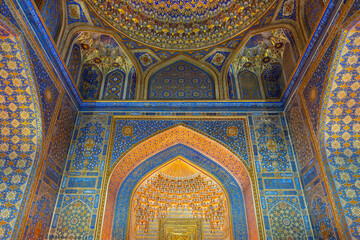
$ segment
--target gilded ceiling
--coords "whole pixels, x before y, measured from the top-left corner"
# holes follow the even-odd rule
[[[231,38],[247,28],[267,10],[275,0],[268,0],[263,1],[255,0],[251,1],[243,0],[167,0],[130,0],[126,1],[122,0],[86,0],[104,20],[121,32],[134,39],[144,44],[165,49],[177,49],[184,50],[212,46]]]

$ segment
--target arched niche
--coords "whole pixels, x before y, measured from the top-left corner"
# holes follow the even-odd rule
[[[235,182],[241,188],[246,212],[246,226],[245,226],[249,239],[257,239],[263,235],[263,230],[261,217],[261,210],[258,192],[256,185],[255,175],[251,173],[254,169],[247,169],[242,161],[226,148],[220,144],[199,133],[184,126],[180,125],[158,134],[134,147],[122,158],[117,160],[111,169],[108,170],[108,175],[104,178],[107,189],[102,196],[102,201],[105,207],[103,214],[100,213],[97,233],[99,238],[107,239],[111,239],[113,231],[115,211],[120,188],[130,174],[137,173],[136,168],[141,164],[151,157],[167,149],[180,144],[193,150],[214,161],[210,166],[217,170],[221,169],[231,175]],[[124,230],[126,226],[126,221],[122,223],[120,221],[117,226],[122,226]],[[123,200],[129,204],[129,198]],[[120,231],[117,227],[115,231]],[[176,155],[180,155],[178,151]],[[120,234],[125,234],[125,230],[124,232]]]
[[[84,100],[95,100],[99,98],[100,90],[102,82],[102,73],[100,69],[94,64],[84,64],[82,67],[79,81],[78,85],[79,91],[81,95]]]
[[[165,67],[153,74],[149,80],[148,87],[148,99],[151,100],[208,100],[215,99],[215,90],[214,79],[204,70],[186,61],[178,61]]]
[[[137,70],[133,59],[126,49],[121,40],[118,36],[112,34],[112,32],[104,30],[100,32],[81,29],[76,32],[70,31],[64,44],[63,47],[68,47],[65,57],[70,74],[74,83],[78,88],[80,94],[84,100],[107,100],[109,101],[126,99],[131,87],[131,96],[134,100],[137,81],[136,80],[137,74],[133,72]],[[83,91],[87,89],[92,88],[93,93],[88,94]],[[89,78],[88,75],[90,67],[92,69],[91,73],[93,76]],[[94,75],[96,71],[96,77]]]
[[[259,81],[258,77],[252,72],[246,69],[238,73],[239,88],[240,90],[241,95],[241,99],[261,99],[262,97]]]
[[[194,231],[203,237],[200,239],[208,239],[221,236],[224,239],[235,239],[232,236],[235,228],[236,239],[241,239],[247,236],[246,230],[245,213],[242,191],[238,185],[231,176],[226,173],[222,168],[212,161],[190,148],[180,144],[172,147],[163,151],[150,158],[137,167],[127,179],[131,178],[134,174],[139,175],[142,169],[145,176],[139,182],[125,181],[119,191],[117,208],[116,212],[122,211],[123,207],[119,201],[124,197],[123,193],[128,189],[133,190],[131,196],[131,205],[128,210],[127,235],[129,239],[137,239],[138,234],[142,237],[148,237],[156,235],[160,239],[164,239],[163,232],[166,224],[161,224],[161,220],[165,218],[172,218],[174,223],[178,220],[181,225],[183,219],[191,219],[199,225],[203,225]],[[147,187],[153,188],[155,184],[157,187],[161,184],[168,184],[172,187],[180,191],[183,197],[177,201],[185,201],[188,203],[176,204],[171,201],[173,189],[162,190],[158,192],[148,191]],[[116,230],[117,218],[114,224],[113,238],[121,239]],[[163,200],[159,203],[153,200],[157,198],[157,194],[163,195]],[[142,216],[138,215],[142,213],[144,215],[151,215],[146,219]],[[189,189],[194,191],[191,193],[185,193]],[[148,205],[146,199],[152,199]],[[162,207],[164,201],[167,206]],[[216,169],[210,168],[216,165]],[[144,194],[148,195],[144,200]],[[215,189],[216,195],[212,194]],[[191,194],[195,197],[186,196]],[[212,200],[213,204],[209,204]],[[157,211],[152,209],[160,209]]]
[[[283,82],[282,85],[282,91],[285,91],[286,83],[291,80],[290,78],[293,71],[300,52],[303,46],[303,42],[301,38],[297,33],[296,29],[289,25],[280,24],[269,27],[266,27],[249,32],[244,39],[239,45],[235,51],[230,57],[226,64],[225,69],[231,69],[236,79],[235,82],[239,82],[239,73],[245,70],[247,70],[255,74],[259,80],[261,97],[266,99],[265,87],[261,80],[264,70],[274,63],[279,63],[283,66],[286,65],[286,71],[282,71],[281,78]],[[241,88],[239,84],[235,84],[235,86],[228,86],[228,92],[230,87],[235,87],[239,94],[238,98],[241,99]],[[222,76],[225,78],[228,76],[224,75]],[[224,74],[228,74],[226,70]],[[278,94],[280,98],[282,94]]]
[[[216,72],[210,67],[208,65],[201,62],[197,61],[192,58],[182,54],[181,54],[163,62],[159,62],[158,64],[151,66],[151,69],[147,71],[145,76],[141,83],[139,81],[138,85],[143,86],[140,93],[144,100],[149,99],[149,87],[151,78],[157,73],[163,70],[177,62],[185,62],[190,66],[194,66],[194,69],[198,69],[202,72],[209,76],[212,80],[214,87],[214,99],[222,99],[223,96],[222,87],[220,86],[218,73]],[[176,76],[171,76],[174,77]],[[177,99],[180,100],[182,99]]]

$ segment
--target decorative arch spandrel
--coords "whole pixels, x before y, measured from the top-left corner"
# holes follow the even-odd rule
[[[140,163],[152,156],[168,148],[178,144],[182,144],[195,150],[217,163],[234,177],[243,190],[247,213],[248,234],[250,239],[254,239],[263,238],[264,232],[261,218],[262,215],[255,177],[254,167],[247,168],[242,161],[224,146],[184,126],[176,126],[158,134],[146,140],[132,148],[123,158],[118,160],[114,167],[108,169],[104,184],[108,189],[103,191],[102,200],[102,212],[100,213],[97,231],[97,237],[110,238],[112,231],[114,209],[118,190],[125,179]]]

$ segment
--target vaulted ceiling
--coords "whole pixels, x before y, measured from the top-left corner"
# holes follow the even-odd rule
[[[112,102],[122,100],[148,100],[165,101],[169,100],[196,101],[208,100],[217,101],[229,100],[246,103],[250,101],[262,106],[270,105],[274,106],[279,102],[284,100],[291,90],[295,68],[314,28],[325,4],[323,0],[267,0],[263,1],[229,0],[146,0],[142,1],[136,0],[123,1],[117,0],[66,0],[58,2],[58,17],[62,19],[54,30],[54,24],[47,25],[67,66],[74,86],[82,102],[102,100]],[[198,86],[200,72],[205,75],[211,86]],[[39,7],[45,20],[50,17],[44,9],[47,1],[43,1]],[[152,80],[160,76],[167,79],[168,83]],[[192,66],[185,76],[179,69],[187,69]],[[166,69],[173,71],[166,76]],[[172,69],[175,65],[181,68]],[[156,82],[157,86],[151,86]]]

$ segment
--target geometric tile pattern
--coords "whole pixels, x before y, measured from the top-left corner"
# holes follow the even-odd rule
[[[279,128],[279,118],[264,118],[266,117],[256,120],[256,136],[258,144],[258,152],[260,156],[261,161],[261,165],[264,171],[269,172],[284,172],[289,171],[290,165],[287,154],[287,149],[285,143],[284,134],[281,128]]]
[[[86,169],[91,171],[95,169],[95,168],[99,166],[99,155],[102,151],[102,143],[104,139],[105,135],[104,128],[100,122],[96,121],[91,121],[93,122],[89,122],[83,127],[80,130],[77,146],[75,152],[77,156],[73,163],[74,169],[79,170]]]
[[[79,71],[81,64],[81,50],[79,45],[74,43],[71,54],[69,59],[68,66],[67,66],[71,76],[72,76],[73,81],[76,82],[77,80],[78,71]]]
[[[146,52],[138,52],[134,53],[135,57],[139,60],[139,64],[140,63],[143,70],[144,71],[145,71],[151,66],[157,62],[158,62],[152,55]]]
[[[50,148],[48,153],[51,158],[58,168],[59,167],[61,169],[60,172],[62,174],[64,166],[66,159],[67,153],[71,139],[71,136],[77,112],[68,96],[66,94],[63,99],[59,114],[57,120]]]
[[[298,210],[289,204],[285,202],[281,202],[271,209],[269,216],[270,218],[270,223],[273,234],[273,239],[279,240],[286,239],[306,239],[306,235],[304,221],[299,210]],[[291,236],[291,238],[288,237]]]
[[[125,82],[125,74],[122,70],[116,69],[106,75],[105,82],[103,99],[108,100],[121,100],[122,98],[123,93],[123,89]]]
[[[229,56],[230,52],[229,52],[220,51],[216,52],[208,58],[207,57],[206,62],[210,63],[212,65],[220,72],[222,69],[223,65],[226,61],[227,57]]]
[[[198,100],[213,99],[215,98],[214,85],[214,81],[210,75],[202,69],[184,61],[179,61],[160,70],[153,75],[149,81],[148,92],[148,99],[155,100]]]
[[[0,121],[1,125],[0,130],[0,200],[0,238],[7,239],[10,235],[14,226],[27,183],[28,179],[36,153],[37,147],[37,124],[34,104],[35,104],[30,87],[31,82],[28,78],[24,53],[20,50],[22,46],[20,38],[4,25],[0,25]]]
[[[360,239],[360,161],[360,100],[359,96],[360,86],[359,82],[360,78],[360,64],[359,60],[360,44],[360,22],[352,28],[348,32],[347,38],[344,43],[337,68],[335,73],[330,91],[330,95],[326,112],[325,127],[325,145],[327,156],[336,185],[337,190],[340,196],[342,206],[347,219],[347,223],[354,239]]]
[[[261,99],[261,95],[259,81],[257,75],[250,71],[246,69],[239,72],[238,77],[240,92],[240,94],[242,99]]]
[[[85,239],[89,228],[90,228],[91,216],[91,212],[88,206],[83,202],[78,200],[66,206],[62,211],[60,216],[57,230],[55,240],[56,238],[61,239]]]
[[[79,91],[84,100],[94,100],[98,99],[102,82],[102,74],[99,68],[94,64],[89,64],[87,63],[82,66],[82,68],[80,77],[80,81],[78,85],[79,87]]]
[[[116,121],[115,139],[111,162],[111,165],[119,159],[126,151],[134,145],[164,129],[166,129],[174,126],[180,124],[187,126],[209,135],[221,142],[225,144],[238,154],[242,160],[248,164],[249,159],[247,147],[246,132],[244,128],[245,122],[241,119],[222,121],[207,120],[199,121],[188,119],[178,119],[174,120],[162,119],[117,119]],[[131,128],[132,130],[131,134],[125,134],[125,128]]]
[[[262,74],[262,79],[266,96],[266,98],[270,99],[275,98],[280,98],[283,88],[283,82],[282,84],[283,79],[282,74],[282,68],[280,63],[272,63],[265,68],[263,73]]]
[[[46,239],[48,231],[45,231],[49,228],[50,224],[51,215],[53,210],[53,205],[49,199],[49,197],[47,194],[43,194],[36,202],[34,213],[35,213],[32,217],[32,221],[31,228],[27,230],[30,232],[26,234],[26,239]]]
[[[128,75],[129,82],[128,80],[129,84],[129,85],[127,89],[127,94],[126,99],[135,99],[136,87],[137,77],[136,72],[134,67],[133,66]]]

